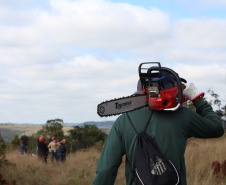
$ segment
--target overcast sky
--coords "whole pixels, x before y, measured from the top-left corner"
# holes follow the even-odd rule
[[[208,98],[207,90],[211,88],[220,95],[223,104],[226,104],[226,0],[170,0],[154,0],[150,1],[144,0],[0,0],[0,103],[1,107],[0,116],[0,123],[45,123],[50,119],[61,118],[66,123],[81,123],[87,121],[103,121],[114,120],[118,117],[100,118],[97,114],[97,104],[103,101],[129,95],[136,91],[139,64],[143,62],[159,61],[163,67],[168,67],[174,70],[189,82],[194,82],[198,89],[205,92]]]

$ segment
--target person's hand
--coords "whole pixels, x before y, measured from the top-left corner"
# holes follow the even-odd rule
[[[186,87],[183,91],[183,95],[185,95],[189,100],[194,101],[198,98],[201,97],[205,96],[204,95],[204,92],[199,92],[193,83],[188,83],[190,84],[186,84]]]

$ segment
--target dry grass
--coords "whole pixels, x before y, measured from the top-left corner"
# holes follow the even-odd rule
[[[12,164],[5,166],[0,169],[0,172],[3,176],[3,178],[10,182],[11,180],[15,179],[17,185],[53,185],[51,184],[60,185],[91,185],[95,177],[97,163],[100,155],[95,149],[89,149],[87,150],[79,151],[67,157],[67,161],[63,164],[59,163],[55,163],[51,164],[49,158],[47,166],[30,154],[21,158],[18,152],[12,151],[7,153],[7,158]],[[188,144],[185,156],[186,157],[187,177],[188,185],[226,185],[226,177],[224,178],[220,175],[213,175],[212,172],[211,165],[213,161],[219,161],[221,164],[226,158],[226,136],[219,139],[204,140],[192,139]],[[123,158],[123,162],[119,169],[115,184],[116,185],[126,185],[125,174],[125,158]],[[12,165],[16,163],[16,166]]]
[[[220,174],[218,175],[213,175],[213,170],[211,169],[212,163],[215,161],[219,161],[221,164],[225,159],[226,161],[226,135],[223,135],[225,136],[217,139],[191,139],[190,142],[187,147],[185,155],[186,163],[187,174],[187,178],[188,184],[193,185],[225,185],[226,183],[226,178],[223,178]]]
[[[92,184],[92,182],[95,176],[95,171],[99,155],[94,149],[89,149],[91,150],[77,152],[67,157],[67,161],[63,164],[59,162],[50,163],[50,158],[48,158],[47,165],[43,163],[36,158],[29,154],[21,157],[18,152],[13,151],[7,153],[7,158],[12,164],[5,166],[1,169],[1,173],[6,180],[10,181],[15,178],[17,185],[50,185],[54,184],[58,185],[82,185],[80,184],[88,185]],[[12,165],[16,163],[16,166]]]

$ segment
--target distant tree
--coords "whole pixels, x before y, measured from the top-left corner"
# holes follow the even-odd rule
[[[37,134],[34,134],[30,136],[27,142],[27,146],[26,147],[29,153],[35,153],[38,143],[38,138]]]
[[[223,110],[221,108],[221,100],[219,99],[219,95],[215,93],[213,89],[209,89],[207,92],[214,98],[213,103],[215,105],[218,107],[217,111],[216,111],[220,119],[223,115]]]
[[[6,158],[6,145],[4,140],[1,135],[0,133],[0,168],[2,165],[3,164],[7,161]]]
[[[77,126],[67,132],[69,132],[68,138],[70,142],[71,146],[70,145],[71,152],[75,151],[82,148],[88,148],[93,146],[97,143],[101,141],[105,141],[107,137],[107,134],[101,131],[96,125],[92,125],[84,124],[84,126],[82,127]]]
[[[16,147],[20,146],[20,140],[17,134],[15,135],[14,135],[13,139],[11,141],[11,146],[15,148]]]
[[[226,133],[226,106],[225,104],[222,108],[221,104],[221,100],[219,99],[219,95],[215,93],[213,89],[209,89],[207,92],[214,98],[213,100],[213,104],[217,106],[218,109],[215,111],[219,118],[221,120],[224,127]]]
[[[220,109],[224,110],[223,111],[223,118],[222,118],[224,126],[225,132],[226,134],[226,118],[225,120],[226,116],[226,105]]]
[[[25,146],[26,145],[28,144],[29,137],[25,135],[22,135],[20,138],[21,142],[22,140]]]
[[[43,125],[41,131],[40,129],[37,133],[38,136],[43,136],[46,140],[51,138],[53,136],[60,140],[64,138],[63,125],[64,123],[62,119],[53,119],[51,120],[47,120],[46,125]]]

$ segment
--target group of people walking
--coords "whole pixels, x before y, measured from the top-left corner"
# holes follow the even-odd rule
[[[63,139],[63,140],[59,142],[59,140],[57,140],[53,135],[52,140],[49,144],[48,144],[46,140],[42,137],[41,136],[38,140],[38,145],[36,151],[37,154],[39,159],[46,163],[47,163],[47,158],[50,153],[51,156],[51,162],[54,162],[54,158],[57,161],[64,162],[66,161],[66,157],[67,149],[65,145],[66,141],[66,139]]]

